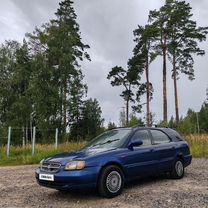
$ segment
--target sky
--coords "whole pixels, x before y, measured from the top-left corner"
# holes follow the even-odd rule
[[[105,124],[112,122],[119,123],[119,113],[125,105],[120,95],[123,88],[117,87],[112,87],[109,80],[106,78],[111,68],[117,65],[125,68],[128,59],[132,57],[132,51],[135,46],[133,32],[139,25],[145,25],[147,22],[149,10],[158,9],[164,2],[164,0],[97,0],[74,0],[74,6],[77,17],[77,21],[80,26],[82,40],[91,47],[88,51],[92,60],[91,62],[85,61],[82,65],[83,72],[85,76],[84,80],[88,86],[88,97],[97,98],[102,109],[102,115],[105,120]],[[58,7],[59,0],[0,0],[0,44],[6,40],[13,39],[20,41],[24,38],[25,33],[33,31],[36,26],[40,27],[44,23],[48,22],[52,18]],[[196,79],[192,82],[188,80],[186,76],[181,76],[178,81],[179,95],[179,111],[180,115],[185,115],[189,107],[198,112],[206,97],[206,89],[208,86],[208,78],[207,59],[208,55],[201,57],[195,57],[195,64],[194,66]],[[154,120],[156,122],[162,119],[162,59],[160,57],[150,65],[150,81],[153,83],[154,91],[153,99],[151,103],[151,110],[155,115]],[[193,18],[199,26],[207,26],[208,12],[208,0],[187,0],[193,8]],[[167,84],[168,102],[168,118],[175,114],[174,107],[173,81],[171,78],[171,66],[169,63],[168,68],[168,80]],[[200,43],[200,47],[208,53],[208,43]],[[145,106],[143,106],[143,113],[137,116],[144,118]]]

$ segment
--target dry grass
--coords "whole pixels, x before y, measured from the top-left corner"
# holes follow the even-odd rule
[[[201,157],[208,158],[208,135],[206,134],[199,135],[195,134],[196,135],[192,135],[184,136],[184,137],[189,144],[191,152],[194,157]]]
[[[35,154],[36,155],[32,156],[32,147],[33,146],[29,145],[24,148],[21,146],[11,146],[10,149],[10,155],[8,158],[6,155],[6,146],[4,146],[0,147],[0,165],[20,165],[31,164],[35,164],[39,163],[41,159],[63,152],[68,152],[77,150],[82,148],[85,144],[85,142],[69,142],[71,143],[67,143],[61,144],[59,145],[57,150],[56,150],[54,145],[50,144],[46,144],[42,145],[38,144],[35,147]]]
[[[67,152],[74,151],[80,149],[84,146],[86,142],[71,142],[69,143],[60,144],[57,149],[56,151],[54,145],[50,144],[40,145],[41,144],[36,145],[35,152],[35,156],[32,157],[32,149],[31,145],[26,146],[24,149],[20,146],[11,146],[10,151],[10,157],[6,157],[6,146],[4,146],[0,147],[0,166],[7,165],[17,165],[34,164],[38,164],[41,159],[63,152]],[[184,136],[185,140],[189,143],[190,149],[193,156],[194,157],[201,157],[208,158],[208,135],[187,135],[189,136]]]

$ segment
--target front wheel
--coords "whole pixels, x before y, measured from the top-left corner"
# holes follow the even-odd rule
[[[182,160],[178,159],[177,159],[171,172],[171,177],[175,179],[178,179],[183,178],[184,174],[184,165]]]
[[[98,184],[98,188],[100,195],[107,198],[111,198],[121,194],[124,184],[124,176],[122,171],[119,167],[112,165],[104,168],[100,176]]]

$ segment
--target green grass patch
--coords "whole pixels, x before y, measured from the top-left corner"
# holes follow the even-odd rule
[[[55,150],[55,146],[50,144],[40,145],[41,144],[36,145],[35,150],[35,154],[36,155],[32,156],[32,147],[33,146],[29,145],[24,148],[21,146],[11,146],[10,149],[10,155],[8,158],[6,155],[6,146],[1,146],[0,149],[0,166],[4,166],[21,165],[33,164],[37,164],[44,158],[49,157],[62,152],[69,152],[78,150],[82,148],[85,144],[85,142],[80,142],[78,143],[72,142],[68,143],[62,144],[59,145],[57,150]]]

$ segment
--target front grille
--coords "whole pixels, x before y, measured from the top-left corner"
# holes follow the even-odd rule
[[[54,173],[59,171],[59,170],[61,166],[61,164],[56,162],[43,162],[41,165],[41,171]]]

